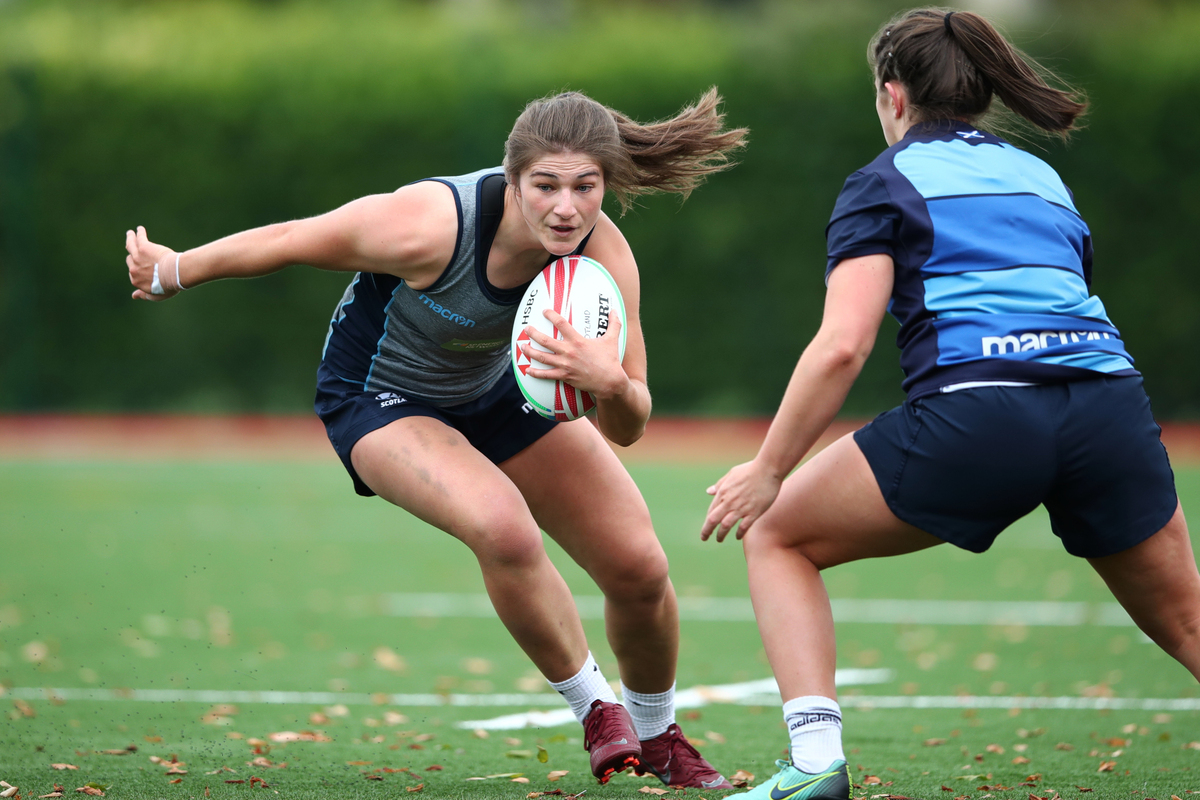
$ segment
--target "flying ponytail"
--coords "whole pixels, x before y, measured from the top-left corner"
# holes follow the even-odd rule
[[[745,128],[724,129],[724,115],[719,111],[720,97],[714,86],[695,103],[667,120],[642,124],[578,92],[567,92],[530,102],[515,123],[505,145],[504,166],[510,182],[514,182],[523,170],[543,154],[570,151],[594,157],[603,170],[606,188],[614,193],[624,211],[628,210],[635,196],[656,192],[671,192],[687,197],[708,175],[731,167],[730,153],[744,146],[749,131]]]

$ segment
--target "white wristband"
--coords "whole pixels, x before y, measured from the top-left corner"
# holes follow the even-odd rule
[[[157,261],[154,266],[151,288],[151,295],[164,295],[165,291],[160,281],[159,266]]]
[[[181,253],[177,253],[175,261],[175,272],[176,284],[180,292],[186,289],[182,284],[180,277],[179,265]]]

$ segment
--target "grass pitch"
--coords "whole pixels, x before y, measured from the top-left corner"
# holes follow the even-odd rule
[[[293,797],[393,797],[414,791],[442,798],[525,797],[534,791],[630,798],[660,784],[622,775],[603,787],[591,778],[577,725],[492,732],[485,738],[454,724],[526,710],[529,706],[396,705],[390,695],[470,695],[541,692],[546,688],[495,618],[392,616],[393,593],[482,593],[474,559],[462,545],[380,501],[357,498],[332,455],[327,462],[0,461],[3,574],[0,583],[0,776],[27,798],[96,785],[115,798],[235,797],[264,792]],[[839,623],[839,666],[891,669],[888,683],[844,688],[846,745],[860,797],[970,797],[1185,798],[1200,785],[1200,712],[1149,707],[1151,699],[1196,699],[1200,689],[1186,672],[1128,625],[951,625],[915,618],[910,623]],[[1112,597],[1086,564],[1063,553],[1040,511],[1019,523],[982,557],[943,547],[904,557],[838,567],[826,575],[831,597],[937,601],[1040,601],[1103,610]],[[697,535],[708,501],[703,489],[729,465],[639,464],[630,468],[648,500],[680,597],[746,598],[744,563],[737,545],[700,542]],[[775,701],[753,706],[716,704],[680,712],[680,723],[719,769],[769,777],[787,742]],[[753,622],[688,620],[683,623],[679,688],[750,681],[770,676]],[[1113,698],[1148,707],[1112,710],[889,708],[864,696],[912,706],[920,696],[1040,697]],[[237,691],[327,692],[311,702],[285,704],[228,700]],[[584,621],[593,650],[611,679],[617,675],[600,620]],[[1184,508],[1200,509],[1200,469],[1176,469]],[[576,595],[597,595],[585,574],[549,546]],[[125,690],[157,690],[168,698],[211,689],[205,702],[134,700]],[[312,741],[273,741],[284,732],[310,732]],[[88,700],[53,690],[94,691]]]

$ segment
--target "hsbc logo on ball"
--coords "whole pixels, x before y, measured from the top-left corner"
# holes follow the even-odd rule
[[[407,402],[405,398],[393,392],[382,392],[375,397],[380,403],[380,407],[384,408]]]

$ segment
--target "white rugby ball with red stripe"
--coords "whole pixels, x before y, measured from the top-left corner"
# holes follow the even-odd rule
[[[582,256],[567,256],[554,261],[538,275],[526,290],[519,306],[512,333],[511,352],[517,383],[530,405],[542,416],[560,421],[569,421],[582,416],[595,407],[595,397],[562,381],[534,377],[526,373],[530,368],[545,369],[546,365],[528,358],[518,346],[524,342],[530,342],[534,351],[544,349],[527,335],[528,326],[559,340],[562,336],[542,312],[551,308],[567,319],[574,328],[586,338],[597,338],[608,333],[613,312],[622,322],[619,335],[619,355],[623,358],[626,344],[625,311],[622,297],[614,279],[599,262]]]

